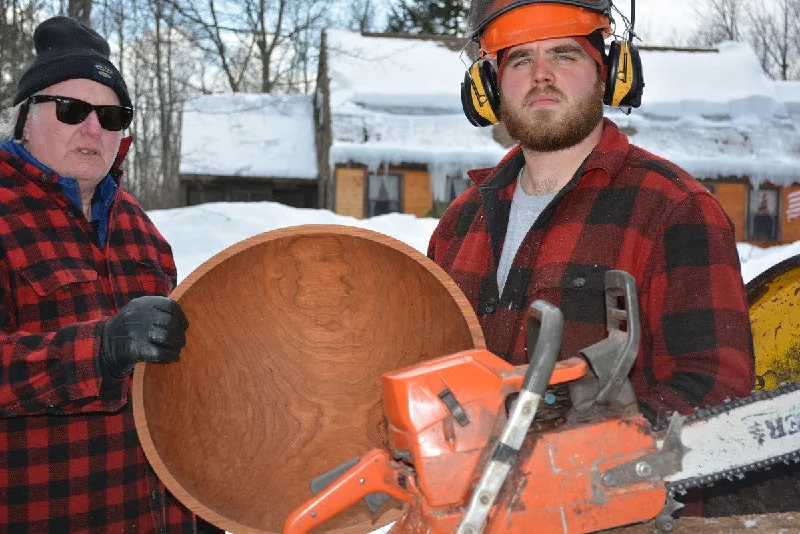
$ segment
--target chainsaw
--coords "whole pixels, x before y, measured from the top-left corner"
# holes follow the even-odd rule
[[[674,498],[693,487],[708,485],[722,479],[743,478],[747,472],[800,461],[800,384],[794,383],[684,415],[674,414],[662,425],[653,425],[640,413],[628,376],[637,355],[641,336],[634,278],[622,271],[609,271],[604,279],[608,338],[579,352],[581,356],[558,361],[563,332],[562,312],[544,301],[533,301],[526,318],[529,365],[514,366],[486,350],[469,350],[382,375],[382,388],[389,433],[388,450],[375,449],[312,482],[313,497],[287,516],[283,534],[308,532],[364,498],[375,512],[390,496],[404,503],[404,512],[388,533],[436,534],[521,533],[577,533],[597,531],[654,519],[656,528],[665,533],[675,529],[675,514],[683,506]],[[568,409],[557,407],[568,399]]]

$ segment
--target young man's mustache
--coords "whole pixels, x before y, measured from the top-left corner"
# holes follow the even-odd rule
[[[554,86],[545,86],[543,87],[531,89],[526,95],[523,100],[523,105],[530,105],[538,98],[543,95],[555,98],[560,101],[566,99],[566,95]]]

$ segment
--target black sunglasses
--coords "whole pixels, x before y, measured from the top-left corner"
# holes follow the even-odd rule
[[[92,111],[96,111],[100,125],[107,131],[119,131],[129,127],[133,117],[133,109],[129,107],[113,105],[94,105],[75,98],[49,95],[32,95],[27,101],[32,104],[51,102],[56,102],[56,118],[63,123],[73,125],[82,123]]]

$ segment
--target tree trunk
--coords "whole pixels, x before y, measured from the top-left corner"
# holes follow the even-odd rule
[[[91,26],[91,16],[92,0],[69,0],[67,15],[72,18],[79,20],[87,25]]]

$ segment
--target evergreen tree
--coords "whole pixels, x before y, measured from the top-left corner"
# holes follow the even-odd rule
[[[401,0],[399,5],[393,7],[387,21],[387,31],[414,34],[435,34],[461,36],[465,34],[469,9],[469,4],[467,0]]]

